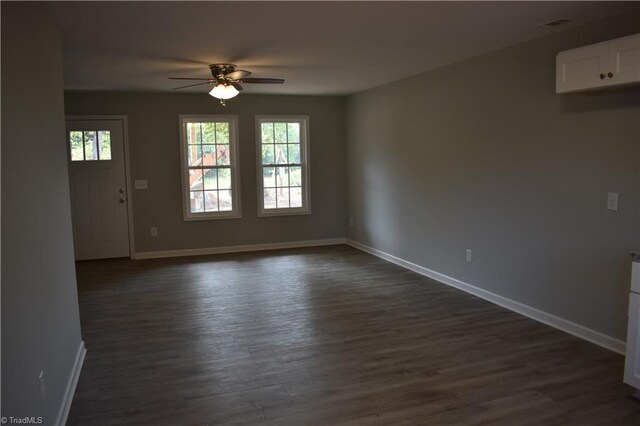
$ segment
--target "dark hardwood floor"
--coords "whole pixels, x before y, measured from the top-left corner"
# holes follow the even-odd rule
[[[67,425],[193,425],[216,424],[330,425],[345,424],[500,425],[640,425],[640,403],[630,397],[631,389],[622,383],[623,357],[347,246],[184,258],[132,261],[123,259],[81,262],[77,264],[82,330],[88,351]]]

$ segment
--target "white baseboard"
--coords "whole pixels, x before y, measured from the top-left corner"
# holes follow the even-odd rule
[[[66,423],[77,385],[85,357],[86,353],[86,348],[84,342],[81,341],[78,349],[73,367],[67,385],[60,409],[56,420],[55,425],[60,426],[64,426]]]
[[[347,238],[347,244],[353,247],[371,254],[439,282],[461,290],[527,317],[558,329],[620,354],[624,354],[626,347],[625,342],[555,315],[543,311],[472,285],[397,257]]]
[[[293,248],[322,246],[333,245],[346,244],[346,238],[336,238],[332,239],[313,240],[289,242],[273,243],[245,245],[191,249],[160,251],[138,252],[131,257],[134,259],[146,259],[191,256],[217,254],[246,252],[270,250]]]

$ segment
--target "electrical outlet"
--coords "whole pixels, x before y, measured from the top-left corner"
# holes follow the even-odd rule
[[[158,229],[155,227],[151,227],[150,229],[150,233],[151,237],[157,237],[158,235]]]
[[[471,262],[472,260],[472,250],[470,249],[466,249],[466,260],[467,262]]]

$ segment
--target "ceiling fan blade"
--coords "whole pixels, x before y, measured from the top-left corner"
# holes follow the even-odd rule
[[[173,77],[168,77],[169,79],[176,80],[201,80],[212,81],[212,79],[210,78],[191,78]]]
[[[178,87],[173,88],[173,90],[176,90],[191,87],[203,85],[207,85],[212,83],[208,81],[207,82],[199,83],[192,84]]]
[[[239,83],[235,82],[230,82],[231,85],[235,88],[237,89],[235,90],[242,91],[243,89],[243,88]]]
[[[225,75],[226,78],[233,80],[239,80],[252,74],[251,72],[244,70],[236,70],[232,72]]]
[[[243,78],[239,80],[242,83],[251,83],[270,84],[280,84],[284,83],[284,79],[268,78]]]

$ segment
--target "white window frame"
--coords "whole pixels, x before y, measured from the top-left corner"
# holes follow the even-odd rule
[[[181,114],[179,117],[180,141],[180,152],[182,191],[183,217],[183,221],[191,221],[241,218],[241,201],[240,197],[241,193],[240,186],[238,132],[238,119],[237,115],[189,115]],[[206,123],[208,122],[228,122],[230,131],[229,134],[229,142],[231,154],[230,164],[232,204],[232,210],[220,212],[201,212],[191,213],[189,178],[189,169],[187,153],[187,123]]]
[[[310,123],[309,116],[299,115],[257,115],[255,118],[256,146],[256,154],[258,201],[258,217],[265,217],[303,215],[311,214],[310,195],[310,177],[309,132]],[[266,209],[264,207],[264,190],[262,156],[262,136],[261,125],[265,122],[275,122],[300,123],[300,150],[302,189],[302,207]]]

